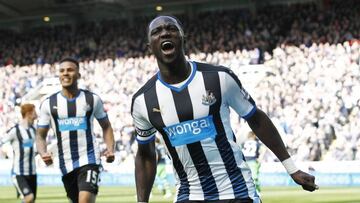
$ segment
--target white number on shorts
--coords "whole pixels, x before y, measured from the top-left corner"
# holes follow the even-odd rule
[[[88,182],[96,185],[98,181],[98,173],[96,171],[88,170],[87,173],[86,182]]]

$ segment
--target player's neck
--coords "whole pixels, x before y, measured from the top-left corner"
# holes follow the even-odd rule
[[[23,118],[20,122],[19,124],[26,129],[28,129],[31,125],[31,124],[27,118]]]
[[[180,63],[166,64],[158,64],[159,66],[161,78],[164,81],[169,84],[176,84],[181,82],[187,79],[191,73],[191,68],[189,63],[184,59]]]
[[[62,95],[68,99],[72,99],[78,96],[79,92],[80,91],[78,87],[74,87],[64,88],[63,86],[62,91]]]

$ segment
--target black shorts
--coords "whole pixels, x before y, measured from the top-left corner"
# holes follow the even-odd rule
[[[99,171],[100,165],[90,164],[75,169],[69,173],[63,176],[62,179],[67,195],[67,197],[71,199],[74,203],[78,202],[79,192],[82,191],[87,191],[96,195],[97,195],[98,191]]]
[[[206,201],[200,200],[194,200],[182,201],[176,202],[179,203],[253,203],[253,200],[249,198],[247,199],[239,199],[223,200]]]
[[[14,175],[13,177],[13,181],[18,193],[20,194],[21,198],[30,194],[33,194],[34,196],[34,200],[36,199],[37,185],[37,176],[35,175]]]

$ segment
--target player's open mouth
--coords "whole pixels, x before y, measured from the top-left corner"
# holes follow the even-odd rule
[[[169,41],[164,41],[166,42],[162,42],[161,45],[161,49],[163,53],[167,55],[168,54],[172,54],[174,52],[175,48],[174,44],[173,43]]]

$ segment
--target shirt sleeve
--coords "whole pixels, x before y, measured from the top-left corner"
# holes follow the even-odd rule
[[[10,142],[16,138],[16,127],[12,127],[12,128],[8,130],[4,136],[0,138],[0,146],[8,142]]]
[[[250,95],[245,89],[236,75],[230,70],[229,72],[225,72],[224,79],[225,86],[224,95],[225,100],[229,106],[235,110],[242,118],[247,119],[251,117],[256,111],[256,105],[254,101]]]
[[[40,113],[38,121],[38,128],[49,128],[50,124],[51,118],[50,110],[49,99],[45,99],[47,100],[44,100],[40,107]]]
[[[94,115],[97,120],[99,120],[107,118],[107,113],[105,112],[103,103],[100,97],[99,96],[94,94]]]
[[[139,144],[146,144],[154,140],[155,140],[156,129],[153,126],[146,118],[148,117],[147,115],[147,111],[145,106],[145,102],[143,96],[139,96],[134,100],[131,113],[133,118],[133,122],[135,126],[136,134],[136,139]]]

